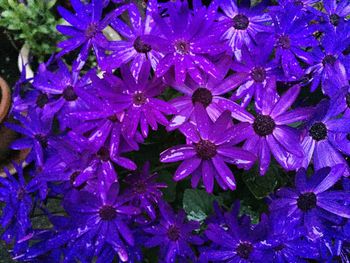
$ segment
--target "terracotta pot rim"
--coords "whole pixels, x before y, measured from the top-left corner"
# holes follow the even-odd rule
[[[0,86],[2,94],[1,100],[0,103],[0,123],[4,122],[3,121],[6,117],[10,108],[11,104],[11,92],[9,87],[7,83],[4,79],[0,77]]]

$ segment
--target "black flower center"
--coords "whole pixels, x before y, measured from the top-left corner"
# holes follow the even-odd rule
[[[48,102],[49,99],[48,98],[47,94],[42,93],[42,94],[39,95],[36,100],[36,104],[39,108],[43,108]]]
[[[134,49],[139,53],[147,53],[152,50],[151,46],[145,43],[144,42],[139,35],[135,40],[133,44]]]
[[[63,92],[63,98],[67,101],[75,101],[78,97],[75,92],[73,87],[71,86],[67,86]]]
[[[102,220],[109,221],[111,221],[115,219],[117,215],[116,209],[112,206],[109,205],[105,205],[101,207],[99,211],[99,214]]]
[[[261,83],[262,82],[266,79],[266,70],[262,67],[254,67],[251,72],[251,76],[254,81],[257,82]]]
[[[39,141],[40,145],[41,144],[43,148],[47,148],[48,144],[48,140],[46,135],[42,134],[36,134],[35,137],[36,140]]]
[[[177,40],[175,43],[175,48],[176,52],[182,55],[185,55],[189,53],[190,51],[190,43],[186,42],[188,41],[182,40]]]
[[[173,241],[177,241],[180,237],[180,232],[179,228],[175,225],[171,225],[168,229],[167,231],[167,235],[170,240]]]
[[[345,96],[347,107],[350,108],[350,93],[348,92]]]
[[[213,143],[209,141],[205,140],[201,140],[196,144],[195,145],[195,149],[198,156],[202,159],[206,160],[210,159],[216,155],[217,154],[216,145]]]
[[[294,3],[295,6],[303,7],[304,5],[304,3],[300,0],[295,0]]]
[[[285,249],[285,245],[284,244],[280,244],[273,249],[276,251],[283,251],[281,250]]]
[[[147,102],[147,98],[144,94],[143,92],[135,92],[133,96],[133,104],[137,106],[140,106],[146,103]]]
[[[139,194],[146,193],[147,191],[147,186],[144,181],[139,180],[138,182],[137,180],[137,182],[133,184],[133,188],[134,192]]]
[[[346,137],[349,142],[350,140],[350,134],[347,134]]]
[[[271,134],[272,134],[273,131],[275,127],[276,126],[274,121],[271,117],[267,115],[263,115],[259,114],[255,119],[254,123],[253,124],[254,131],[260,136],[265,136]]]
[[[290,37],[287,35],[282,35],[278,37],[277,41],[277,45],[282,48],[285,49],[290,49],[291,45]]]
[[[331,55],[326,55],[323,60],[322,63],[325,67],[325,65],[329,65],[333,66],[335,64],[336,60],[337,60],[335,56]]]
[[[248,259],[249,259],[251,252],[252,254],[253,249],[253,245],[249,242],[240,242],[236,249],[237,255],[242,258],[247,260]]]
[[[110,116],[108,118],[106,118],[112,122],[114,122],[114,123],[118,121],[118,117],[114,114]]]
[[[317,198],[315,194],[311,192],[307,193],[305,193],[300,195],[297,200],[297,204],[298,208],[304,212],[306,212],[316,207],[317,202]]]
[[[338,26],[340,21],[340,17],[336,14],[332,14],[329,16],[330,22],[331,24],[335,26]]]
[[[321,122],[316,122],[318,123],[314,123],[309,130],[309,134],[314,140],[319,141],[324,140],[327,136],[327,128],[325,124]]]
[[[211,91],[205,88],[197,88],[192,95],[192,103],[195,105],[196,102],[200,103],[205,107],[209,106],[212,101],[213,96],[212,95]]]
[[[107,147],[103,146],[98,150],[97,155],[102,161],[108,161],[110,158],[110,153]]]
[[[238,30],[243,30],[247,29],[249,25],[249,21],[248,17],[242,14],[237,14],[233,19],[233,27]]]
[[[85,36],[88,38],[93,38],[96,34],[98,31],[98,24],[95,22],[93,22],[89,24],[85,31]]]

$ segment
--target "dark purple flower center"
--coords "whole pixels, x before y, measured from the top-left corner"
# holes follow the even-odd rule
[[[180,236],[180,230],[176,225],[173,225],[169,226],[169,227],[167,231],[167,235],[168,237],[171,241],[175,241],[179,240]]]
[[[255,119],[253,125],[254,131],[260,136],[265,136],[271,134],[272,134],[273,131],[275,127],[276,126],[274,121],[270,116],[266,115],[259,114]]]
[[[308,192],[310,193],[305,193],[300,195],[297,200],[297,204],[298,208],[304,212],[306,212],[316,207],[317,202],[317,198],[315,194],[312,192]]]
[[[252,254],[253,249],[253,245],[249,242],[240,242],[236,249],[237,255],[243,259],[249,259],[251,252]]]
[[[295,6],[303,7],[304,5],[303,1],[299,0],[295,0],[294,3]]]
[[[90,38],[89,39],[94,37],[98,31],[98,24],[95,22],[93,22],[89,24],[85,31],[85,34],[86,38]]]
[[[285,249],[285,245],[284,244],[280,244],[273,249],[276,251],[283,251],[281,250]]]
[[[177,40],[175,43],[175,48],[176,52],[182,55],[185,55],[189,53],[190,51],[190,43],[188,41],[184,40]]]
[[[117,215],[116,209],[112,206],[108,205],[105,205],[101,207],[99,211],[99,215],[101,219],[107,221],[111,221],[115,219]]]
[[[345,96],[347,107],[350,108],[350,93],[348,92]]]
[[[18,189],[17,194],[17,198],[18,200],[22,200],[24,197],[26,193],[25,189],[22,187]]]
[[[350,134],[347,134],[346,137],[349,142],[350,140]]]
[[[195,105],[196,102],[200,103],[205,107],[209,106],[212,101],[213,96],[212,95],[211,91],[205,88],[197,88],[192,95],[192,103]]]
[[[133,96],[133,103],[134,105],[139,106],[143,105],[147,102],[147,98],[144,94],[143,92],[137,91],[139,92],[135,92]]]
[[[321,122],[316,122],[318,123],[314,123],[309,130],[309,134],[314,140],[319,141],[324,140],[327,136],[328,133],[327,128],[325,124]]]
[[[135,193],[142,194],[147,192],[147,185],[144,181],[140,180],[136,182],[133,185],[133,189]]]
[[[196,144],[195,145],[195,149],[198,156],[199,157],[202,159],[207,160],[213,158],[217,153],[217,148],[215,144],[207,140],[201,140]]]
[[[233,27],[238,30],[245,30],[247,29],[249,25],[249,21],[248,17],[242,14],[238,14],[234,17],[233,18]]]
[[[265,68],[261,67],[254,67],[251,72],[251,76],[254,81],[257,82],[261,83],[262,82],[266,79],[266,72]]]
[[[335,26],[338,26],[340,21],[340,17],[336,14],[332,14],[329,16],[330,22],[331,24]]]
[[[73,87],[71,86],[67,86],[63,92],[63,98],[67,101],[75,101],[78,97],[75,92]]]
[[[36,100],[36,104],[39,108],[43,108],[48,102],[49,99],[48,98],[47,94],[42,93],[42,94],[39,95]]]
[[[114,123],[118,121],[118,116],[117,118],[116,114],[112,114],[114,115],[108,116],[110,117],[106,118],[112,122],[114,122]]]
[[[333,66],[335,64],[336,60],[337,60],[335,56],[331,55],[326,55],[323,60],[322,63],[325,67],[325,65],[329,65]]]
[[[152,50],[151,46],[145,43],[144,42],[139,35],[134,41],[133,46],[135,50],[139,53],[147,53]]]
[[[42,134],[36,134],[35,137],[36,140],[41,144],[43,148],[47,148],[48,144],[48,140],[46,135]]]
[[[109,161],[110,157],[110,153],[107,147],[103,146],[98,150],[97,155],[102,161]]]
[[[290,37],[287,35],[280,35],[277,40],[277,45],[282,48],[285,49],[290,49],[291,45]]]

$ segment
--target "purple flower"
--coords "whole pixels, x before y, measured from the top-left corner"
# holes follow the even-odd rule
[[[64,8],[60,6],[58,9],[59,14],[71,25],[58,25],[56,29],[63,34],[69,36],[70,38],[59,43],[58,45],[62,50],[58,53],[58,57],[62,56],[82,46],[78,56],[73,64],[73,71],[76,72],[81,70],[87,59],[91,47],[93,48],[98,61],[100,61],[104,55],[103,51],[108,48],[109,42],[102,32],[108,25],[112,19],[122,13],[127,9],[126,5],[117,8],[103,19],[101,18],[103,9],[103,1],[97,0],[93,0],[88,4],[84,4],[78,0],[71,4],[76,12],[74,15]]]
[[[350,198],[350,193],[348,192],[336,190],[328,190],[344,175],[345,167],[342,163],[331,168],[327,167],[316,171],[312,177],[308,178],[305,169],[300,169],[295,176],[295,188],[282,188],[277,191],[277,199],[273,200],[270,206],[271,211],[280,215],[280,219],[289,221],[293,218],[299,220],[300,224],[306,227],[311,238],[312,237],[318,237],[322,235],[323,226],[322,224],[322,220],[330,220],[335,216],[350,218],[350,207],[344,205],[344,202]]]
[[[210,76],[204,79],[204,84],[200,85],[193,81],[189,80],[182,84],[176,83],[174,79],[170,78],[167,79],[167,83],[176,90],[184,94],[184,95],[171,100],[170,103],[177,109],[177,113],[170,122],[167,128],[171,130],[178,128],[185,123],[194,119],[194,108],[196,103],[202,104],[211,120],[214,121],[225,111],[227,104],[231,104],[231,100],[229,100],[222,96],[233,89],[236,82],[240,80],[237,76],[231,76],[225,79],[227,73],[232,62],[231,58],[226,56],[218,61],[217,66],[219,74],[214,78]]]
[[[200,262],[238,262],[243,263],[256,262],[260,262],[264,255],[259,247],[259,242],[264,238],[265,234],[266,222],[262,221],[259,225],[252,226],[249,217],[238,218],[238,214],[227,215],[223,226],[222,222],[213,223],[209,224],[205,232],[208,239],[212,242],[211,246],[202,250],[200,257]]]
[[[198,235],[194,234],[195,230],[199,229],[199,222],[194,221],[186,222],[186,213],[182,210],[175,214],[166,203],[161,202],[159,205],[161,216],[160,223],[144,229],[145,232],[152,235],[145,243],[145,247],[153,247],[160,246],[160,254],[163,259],[164,257],[164,262],[168,263],[175,262],[178,257],[180,262],[188,260],[188,259],[194,261],[196,257],[189,244],[201,245],[203,241]]]
[[[252,8],[242,8],[238,6],[236,0],[222,0],[220,4],[221,9],[224,13],[224,15],[219,16],[217,25],[216,25],[215,29],[222,33],[221,39],[225,40],[227,44],[233,51],[241,49],[244,44],[249,47],[253,46],[256,39],[257,33],[262,32],[268,32],[272,30],[270,25],[271,21],[270,15],[261,11],[266,7],[262,5]]]
[[[318,106],[312,119],[308,123],[302,135],[302,145],[305,155],[302,162],[302,167],[307,168],[312,159],[316,170],[329,166],[330,167],[342,163],[347,167],[345,174],[349,175],[350,170],[346,160],[342,155],[343,154],[350,155],[349,146],[350,148],[350,141],[346,138],[350,132],[349,119],[350,116],[346,116],[340,117],[332,115],[333,111],[329,109],[329,103],[326,101],[322,101]]]
[[[146,213],[147,216],[143,216],[140,220],[142,222],[149,222],[148,216],[151,220],[155,220],[157,215],[156,212],[156,208],[162,196],[161,188],[165,188],[168,186],[166,184],[157,182],[155,181],[157,174],[150,174],[150,163],[146,162],[140,172],[133,173],[127,176],[124,180],[127,184],[127,188],[123,194],[131,198],[131,204],[136,207],[140,208],[142,212]]]
[[[44,120],[42,117],[42,111],[32,108],[28,113],[26,117],[18,113],[14,113],[14,117],[21,123],[21,126],[17,124],[10,123],[6,123],[7,127],[25,136],[17,140],[12,143],[11,146],[12,149],[19,150],[31,148],[31,151],[29,155],[27,160],[29,161],[35,160],[37,166],[42,166],[44,162],[45,156],[45,152],[50,145],[50,140],[53,136],[51,129],[52,124],[52,120],[48,119]]]
[[[324,83],[327,81],[331,81],[331,79],[347,79],[346,75],[347,71],[346,69],[349,64],[349,58],[343,55],[343,51],[347,48],[350,42],[350,38],[346,34],[345,32],[342,33],[330,31],[325,34],[322,40],[322,45],[323,49],[320,47],[315,47],[311,54],[313,58],[313,63],[304,73],[312,75],[311,82],[312,80],[311,91],[315,91],[321,82],[323,92],[329,95],[323,88]]]
[[[226,190],[228,188],[232,190],[236,188],[235,178],[231,170],[226,163],[234,164],[240,168],[250,168],[255,160],[255,156],[249,152],[233,146],[242,141],[242,129],[246,125],[238,125],[231,127],[232,125],[230,113],[227,111],[222,114],[215,123],[210,120],[204,108],[201,104],[197,104],[194,110],[195,112],[196,125],[190,123],[183,125],[180,131],[186,136],[188,143],[184,145],[175,146],[161,153],[160,161],[165,163],[172,162],[183,161],[176,171],[174,176],[174,180],[179,181],[192,174],[192,187],[196,187],[202,177],[205,188],[210,194],[214,189],[214,177],[221,187]]]
[[[145,35],[151,34],[154,29],[154,21],[151,15],[156,11],[157,4],[152,1],[148,1],[146,13],[144,19],[141,15],[136,5],[130,4],[128,11],[130,22],[130,26],[118,18],[114,19],[111,23],[111,25],[116,31],[122,35],[123,40],[110,42],[109,49],[114,52],[101,63],[102,68],[107,69],[114,69],[126,63],[130,63],[130,70],[134,78],[138,81],[142,67],[146,64],[151,64],[152,68],[155,70],[159,61],[163,56],[158,52],[152,49],[152,46],[144,42],[143,37]]]
[[[161,77],[173,67],[176,82],[180,83],[184,83],[187,73],[196,83],[203,84],[205,75],[208,74],[215,78],[217,74],[217,70],[209,56],[218,55],[224,51],[223,47],[214,31],[210,29],[213,24],[215,18],[217,6],[216,1],[212,1],[207,11],[204,8],[197,11],[194,16],[185,2],[175,4],[173,9],[168,9],[169,18],[162,17],[158,14],[153,13],[153,17],[160,31],[159,36],[144,36],[145,43],[150,44],[153,50],[161,52],[164,56],[159,62],[156,69],[156,76]]]
[[[0,202],[4,204],[0,219],[0,224],[4,231],[1,238],[7,243],[17,242],[27,235],[29,230],[31,229],[31,223],[30,216],[32,209],[32,199],[30,195],[30,192],[27,187],[27,184],[24,178],[22,167],[14,162],[14,166],[17,172],[18,179],[11,175],[7,168],[4,169],[7,178],[0,177]],[[20,252],[26,246],[25,243],[20,244],[20,242],[15,244],[14,253],[15,255]]]
[[[255,48],[250,51],[244,45],[241,50],[241,56],[239,61],[235,60],[232,65],[232,69],[236,72],[230,83],[233,87],[238,87],[230,99],[234,100],[241,100],[242,107],[246,107],[250,103],[252,98],[254,98],[256,108],[261,109],[261,103],[266,86],[268,82],[277,78],[281,75],[275,61],[271,62],[270,58],[273,46],[271,45],[269,49],[266,45],[264,49],[259,48]]]
[[[342,26],[347,23],[347,18],[349,14],[350,16],[350,4],[348,0],[342,0],[338,1],[334,0],[324,0],[323,3],[326,13],[324,17],[329,24],[334,27],[338,27]]]
[[[263,252],[263,258],[265,262],[278,263],[303,262],[307,259],[318,259],[319,255],[319,252],[317,248],[318,243],[305,239],[305,233],[304,229],[299,227],[296,220],[285,221],[281,220],[279,216],[273,216],[275,215],[269,217],[269,229],[267,238],[259,243],[258,246]]]
[[[255,117],[237,105],[234,114],[234,118],[250,124],[243,132],[247,139],[243,145],[243,149],[250,151],[258,156],[260,174],[264,175],[268,169],[270,164],[271,153],[282,167],[287,170],[293,170],[300,167],[300,162],[295,161],[297,157],[303,158],[303,150],[300,144],[299,134],[297,130],[288,125],[307,119],[312,114],[312,109],[306,108],[300,108],[289,111],[288,110],[296,99],[300,90],[300,86],[295,86],[289,89],[281,98],[277,99],[274,92],[269,92],[269,90],[275,90],[274,82],[267,85],[272,85],[272,88],[267,87],[262,103],[262,108]]]
[[[39,71],[34,79],[33,86],[44,94],[36,101],[42,105],[44,119],[52,118],[56,115],[61,125],[60,129],[65,129],[67,125],[70,126],[70,121],[67,117],[67,113],[87,108],[85,101],[87,101],[91,104],[93,103],[98,104],[97,99],[93,96],[89,96],[85,89],[91,88],[91,75],[96,73],[94,71],[90,72],[80,79],[75,74],[71,74],[67,66],[60,60],[58,62],[58,69],[54,72],[50,72],[45,64],[41,64],[39,67]]]
[[[300,60],[309,65],[313,65],[313,59],[309,52],[305,52],[305,48],[315,47],[319,44],[314,37],[312,28],[308,23],[308,17],[304,14],[303,16],[299,9],[293,5],[289,4],[285,8],[281,8],[278,12],[272,12],[271,15],[275,27],[274,33],[266,40],[265,44],[268,46],[270,45],[275,47],[276,58],[281,65],[286,77],[290,79],[298,79],[303,76],[304,72],[298,60]]]
[[[108,89],[100,89],[100,94],[114,109],[125,110],[125,116],[122,122],[122,128],[128,138],[133,139],[139,125],[140,125],[142,135],[147,138],[150,125],[153,130],[157,130],[159,123],[165,126],[169,123],[164,115],[174,113],[175,109],[169,104],[160,99],[154,98],[161,93],[164,88],[164,86],[161,79],[155,78],[149,79],[149,73],[145,66],[140,72],[138,84],[136,82],[128,68],[124,66],[121,66],[122,80],[109,74],[109,82],[114,84]]]
[[[117,183],[112,184],[109,189],[105,189],[103,182],[100,182],[98,194],[95,195],[85,191],[73,192],[64,199],[64,206],[68,214],[75,223],[73,227],[77,227],[78,231],[76,239],[84,235],[89,239],[93,247],[89,249],[97,253],[103,248],[104,244],[110,244],[117,253],[121,261],[126,262],[128,259],[128,255],[124,242],[130,245],[134,245],[134,239],[131,231],[128,227],[123,215],[128,215],[132,216],[136,215],[140,212],[139,209],[132,206],[125,205],[127,200],[118,196],[119,191],[119,187]]]

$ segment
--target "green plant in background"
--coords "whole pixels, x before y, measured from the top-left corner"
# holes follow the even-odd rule
[[[55,16],[51,9],[55,4],[57,0],[12,0],[0,0],[0,26],[11,32],[14,39],[22,41],[28,44],[33,55],[38,58],[39,61],[43,61],[45,57],[56,51],[56,44],[61,38],[60,34],[56,31],[56,25],[60,22]]]

